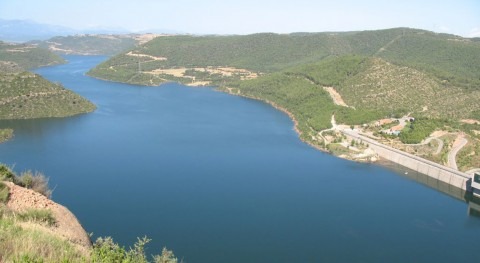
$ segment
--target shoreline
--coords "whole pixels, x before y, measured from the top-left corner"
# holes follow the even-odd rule
[[[403,166],[399,163],[390,161],[390,160],[380,157],[376,154],[378,157],[375,161],[370,160],[357,159],[349,158],[345,155],[336,155],[329,151],[310,141],[306,140],[302,137],[302,131],[298,128],[299,124],[297,119],[294,114],[285,108],[272,101],[254,96],[248,95],[243,94],[239,92],[235,92],[230,88],[226,87],[214,86],[214,90],[220,92],[245,98],[259,101],[268,104],[277,110],[281,111],[285,114],[293,121],[294,125],[293,129],[301,141],[311,147],[324,153],[326,153],[339,158],[359,163],[374,164],[388,169],[392,169],[392,164],[399,165],[407,170],[408,172],[409,168]],[[206,87],[204,86],[193,86],[181,83],[181,82],[172,81],[170,82],[165,82],[158,85],[157,86],[168,83],[177,83],[191,88],[194,87]],[[140,86],[151,86],[149,85],[133,84],[129,83],[119,82],[120,83],[133,85]],[[99,79],[106,81],[112,81],[91,76],[91,77]]]
[[[274,102],[256,97],[242,94],[240,93],[233,93],[229,88],[221,89],[220,90],[218,86],[215,90],[221,92],[227,93],[228,94],[255,100],[268,104],[274,108],[282,112],[288,116],[293,121],[294,125],[293,129],[296,133],[297,134],[299,139],[304,143],[322,152],[330,154],[334,156],[333,154],[317,145],[305,140],[301,137],[302,133],[298,128],[298,121],[295,117],[295,115],[283,107],[278,105]],[[336,156],[337,157],[341,158],[342,157]],[[347,158],[343,158],[341,159],[345,159]],[[346,159],[349,160],[351,159]],[[350,160],[353,161],[355,160]]]

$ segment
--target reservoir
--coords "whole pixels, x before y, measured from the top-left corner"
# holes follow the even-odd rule
[[[50,177],[54,200],[68,207],[79,219],[87,231],[93,233],[93,237],[110,236],[126,247],[132,246],[137,237],[147,236],[153,240],[148,246],[147,254],[158,254],[165,245],[185,262],[200,263],[223,262],[470,262],[476,258],[480,239],[480,218],[467,215],[468,203],[412,179],[412,171],[407,178],[404,169],[357,163],[340,159],[314,149],[300,141],[288,116],[264,103],[218,92],[211,88],[193,88],[175,84],[167,84],[157,87],[145,87],[102,81],[85,76],[85,72],[107,58],[98,56],[66,56],[69,64],[37,69],[37,73],[78,93],[95,103],[99,109],[92,113],[63,119],[0,121],[0,126],[15,129],[15,139],[0,145],[0,162],[12,165],[17,173],[27,169],[41,171]]]

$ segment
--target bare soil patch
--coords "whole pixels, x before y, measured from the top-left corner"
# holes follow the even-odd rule
[[[87,248],[91,246],[90,238],[77,219],[74,214],[69,211],[66,207],[56,203],[44,196],[32,190],[21,187],[9,182],[4,182],[10,189],[10,196],[6,206],[14,212],[23,212],[29,209],[46,209],[51,211],[57,223],[51,227],[43,227],[63,238],[81,246]],[[28,227],[34,227],[28,223],[24,225]]]

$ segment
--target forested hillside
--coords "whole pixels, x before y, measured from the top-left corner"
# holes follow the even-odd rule
[[[25,71],[14,73],[0,73],[0,119],[22,119],[52,117],[63,117],[92,111],[96,108],[92,103],[79,95],[57,84],[52,83],[38,75]]]
[[[8,61],[13,62],[25,69],[31,69],[39,67],[44,66],[59,64],[65,63],[65,60],[58,55],[53,53],[46,49],[41,48],[26,44],[13,44],[2,42],[0,40],[0,61]]]
[[[478,40],[408,28],[397,28],[377,31],[279,34],[266,33],[243,36],[174,36],[158,38],[127,52],[116,56],[92,69],[88,74],[103,79],[145,85],[158,85],[165,82],[173,81],[191,85],[213,85],[231,93],[264,100],[290,111],[296,119],[303,139],[314,143],[328,140],[318,135],[322,130],[329,128],[332,114],[340,124],[357,125],[372,125],[377,120],[408,115],[422,119],[415,125],[409,125],[400,139],[404,142],[418,143],[433,131],[438,130],[468,133],[474,146],[478,143],[478,127],[464,124],[479,120],[480,78],[480,44]],[[369,130],[378,134],[381,128]]]
[[[157,79],[154,84],[162,82],[155,73],[157,69],[220,67],[225,66],[244,69],[259,73],[269,73],[304,64],[314,63],[327,58],[351,54],[379,57],[388,62],[421,70],[448,84],[473,89],[480,81],[480,72],[478,63],[480,56],[480,43],[452,35],[438,34],[427,31],[403,28],[396,29],[340,33],[313,33],[275,34],[267,33],[242,36],[174,36],[157,38],[131,51],[118,55],[100,65],[89,73],[93,76],[117,81],[148,84],[150,79]],[[169,79],[169,74],[162,74],[161,79],[178,81],[178,79]]]

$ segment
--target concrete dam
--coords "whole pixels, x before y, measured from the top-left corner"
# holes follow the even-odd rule
[[[445,183],[449,185],[465,191],[471,191],[470,187],[471,181],[471,176],[465,173],[459,171],[436,163],[414,155],[404,152],[382,144],[374,140],[359,134],[354,131],[346,129],[339,130],[348,137],[358,142],[368,143],[370,148],[374,150],[379,156],[387,160],[391,161],[415,171],[427,175],[427,176]]]

